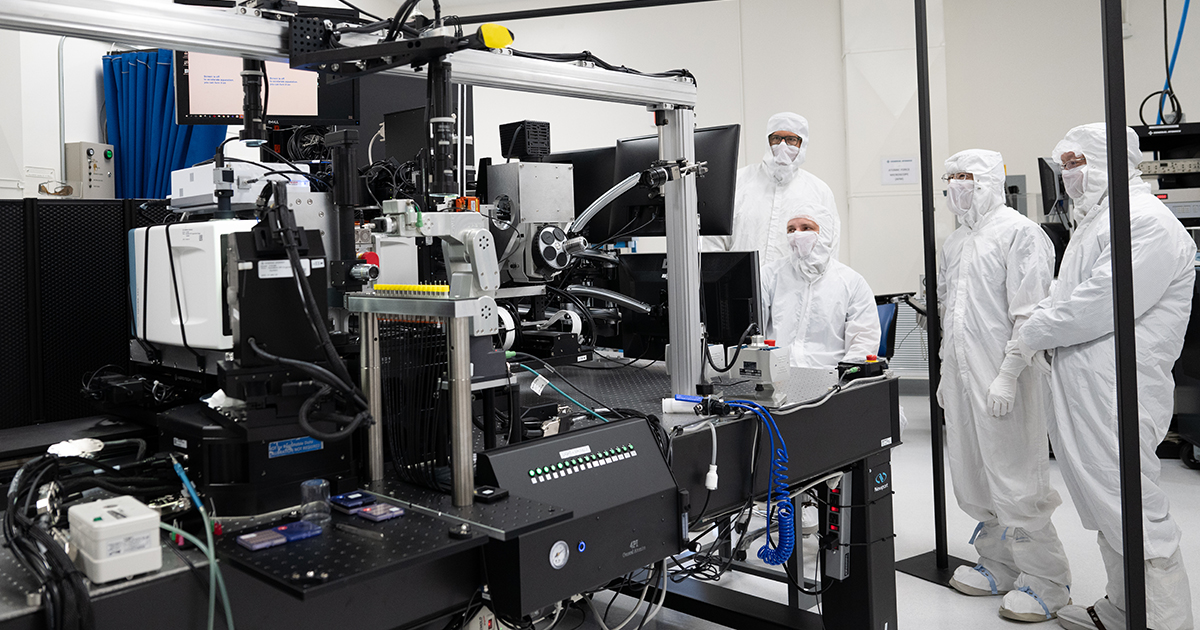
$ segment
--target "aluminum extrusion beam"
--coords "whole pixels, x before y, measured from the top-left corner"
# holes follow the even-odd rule
[[[0,5],[0,28],[72,37],[260,59],[287,61],[286,23],[228,11],[146,0],[5,0]],[[697,94],[696,85],[687,79],[639,75],[610,71],[584,64],[563,63],[516,57],[506,53],[466,50],[447,56],[453,68],[452,81],[459,84],[646,106],[667,104],[694,108]],[[408,68],[396,68],[386,72],[414,76],[425,76]]]
[[[699,300],[700,291],[699,222],[695,176],[685,176],[664,184],[667,249],[669,328],[670,349],[667,358],[671,376],[671,394],[694,395],[700,382],[703,360]],[[666,109],[658,112],[660,156],[665,161],[684,159],[689,163],[695,163],[694,136],[695,111],[688,109]]]
[[[0,5],[0,28],[95,40],[279,61],[287,61],[286,23],[216,9],[174,4],[164,0],[4,0]]]

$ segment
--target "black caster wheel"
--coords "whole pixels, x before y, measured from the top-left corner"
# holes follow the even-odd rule
[[[1190,443],[1185,442],[1180,451],[1180,459],[1189,469],[1200,469],[1200,459],[1198,459],[1199,453],[1197,453],[1197,447]]]

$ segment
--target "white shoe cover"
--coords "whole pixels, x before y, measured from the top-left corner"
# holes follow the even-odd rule
[[[958,566],[949,584],[958,591],[971,596],[983,596],[1002,595],[1010,591],[1012,587],[1012,583],[996,575],[979,565],[973,566]],[[992,579],[987,578],[990,573]]]
[[[1057,616],[1057,610],[1051,607],[1049,603],[1040,600],[1031,589],[1020,589],[1011,591],[1004,596],[999,612],[1002,617],[1016,621],[1035,623],[1050,620]]]

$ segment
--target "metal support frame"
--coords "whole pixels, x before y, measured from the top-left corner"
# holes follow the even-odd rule
[[[449,318],[447,346],[450,405],[451,468],[452,474],[453,504],[457,507],[470,506],[473,501],[474,485],[472,416],[471,393],[470,320],[466,317]]]
[[[1146,626],[1145,576],[1137,376],[1137,359],[1134,320],[1134,292],[1132,263],[1128,164],[1121,0],[1102,0],[1102,29],[1108,163],[1109,200],[1116,366],[1116,386],[1125,585],[1126,627],[1132,630],[1144,630]]]
[[[208,8],[158,2],[142,4],[119,0],[6,0],[0,8],[0,28],[96,40],[108,43],[119,42],[256,59],[288,61],[287,26],[284,22]],[[695,83],[686,79],[613,72],[589,66],[515,57],[503,52],[464,50],[446,57],[454,68],[452,83],[644,106],[674,105],[694,108],[697,94]],[[409,68],[395,68],[386,72],[414,76],[425,76]]]
[[[700,293],[699,252],[699,218],[696,210],[697,204],[696,182],[694,177],[682,177],[664,184],[667,251],[667,266],[669,275],[668,294],[670,348],[667,358],[671,377],[671,394],[694,394],[701,377],[702,345],[699,301],[697,297]],[[692,109],[669,108],[658,111],[660,156],[667,161],[682,159],[695,163],[694,135],[695,113]]]
[[[385,471],[383,448],[384,442],[383,423],[381,360],[379,332],[379,319],[377,313],[359,313],[361,357],[360,355],[360,380],[368,405],[368,409],[374,421],[369,427],[367,441],[369,481],[377,481],[383,479]]]

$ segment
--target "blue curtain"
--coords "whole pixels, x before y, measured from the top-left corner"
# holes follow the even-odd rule
[[[121,198],[139,198],[162,199],[169,194],[170,172],[212,157],[218,144],[226,137],[226,127],[222,125],[175,125],[175,92],[173,76],[173,52],[168,50],[151,50],[105,56],[103,65],[106,112],[107,139],[114,147],[116,166],[116,197]]]

